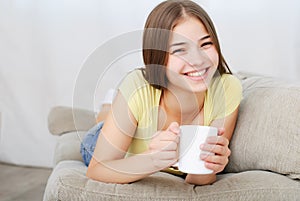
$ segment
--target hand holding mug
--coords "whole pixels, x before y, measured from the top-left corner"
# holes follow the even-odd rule
[[[149,150],[151,158],[152,163],[157,171],[158,170],[164,169],[172,165],[177,162],[178,158],[178,151],[179,135],[180,131],[179,126],[177,122],[172,122],[166,130],[156,132],[154,136],[151,140],[149,146]]]
[[[200,155],[200,159],[204,161],[205,161],[205,167],[209,169],[213,170],[214,173],[218,173],[224,170],[225,166],[227,165],[229,160],[228,159],[231,153],[231,152],[228,146],[229,146],[229,140],[225,137],[223,135],[225,131],[222,127],[221,129],[218,129],[218,136],[212,136],[207,138],[204,144],[201,144],[200,147],[201,151],[210,152],[215,154],[211,154],[201,153]]]

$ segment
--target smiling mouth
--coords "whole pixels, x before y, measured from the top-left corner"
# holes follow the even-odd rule
[[[184,73],[184,75],[191,77],[200,77],[204,75],[208,70],[208,68],[206,68],[200,71],[196,71]]]

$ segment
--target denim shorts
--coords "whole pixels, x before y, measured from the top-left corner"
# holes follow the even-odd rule
[[[104,123],[105,122],[100,122],[97,124],[88,131],[87,132],[84,137],[81,143],[80,150],[80,152],[82,156],[82,158],[86,166],[88,166],[93,155],[97,140]]]

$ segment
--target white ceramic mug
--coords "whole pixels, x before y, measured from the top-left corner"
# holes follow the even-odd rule
[[[212,154],[214,153],[201,151],[199,146],[205,142],[207,137],[212,136],[217,136],[218,129],[214,127],[194,125],[182,125],[180,127],[181,131],[180,135],[179,154],[178,169],[183,172],[191,174],[210,174],[214,172],[204,166],[204,161],[200,159],[200,154],[203,153],[208,154]]]

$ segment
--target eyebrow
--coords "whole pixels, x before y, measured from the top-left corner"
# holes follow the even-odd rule
[[[172,44],[168,47],[178,46],[187,44],[185,43],[187,42],[179,42],[177,43]],[[210,38],[210,35],[207,35],[203,37],[198,40],[199,41],[206,40],[204,39]]]
[[[170,47],[183,45],[187,43],[185,42],[178,42],[180,43],[175,43],[170,45]]]
[[[210,35],[207,35],[199,39],[199,41],[206,40],[204,39],[210,38]]]

